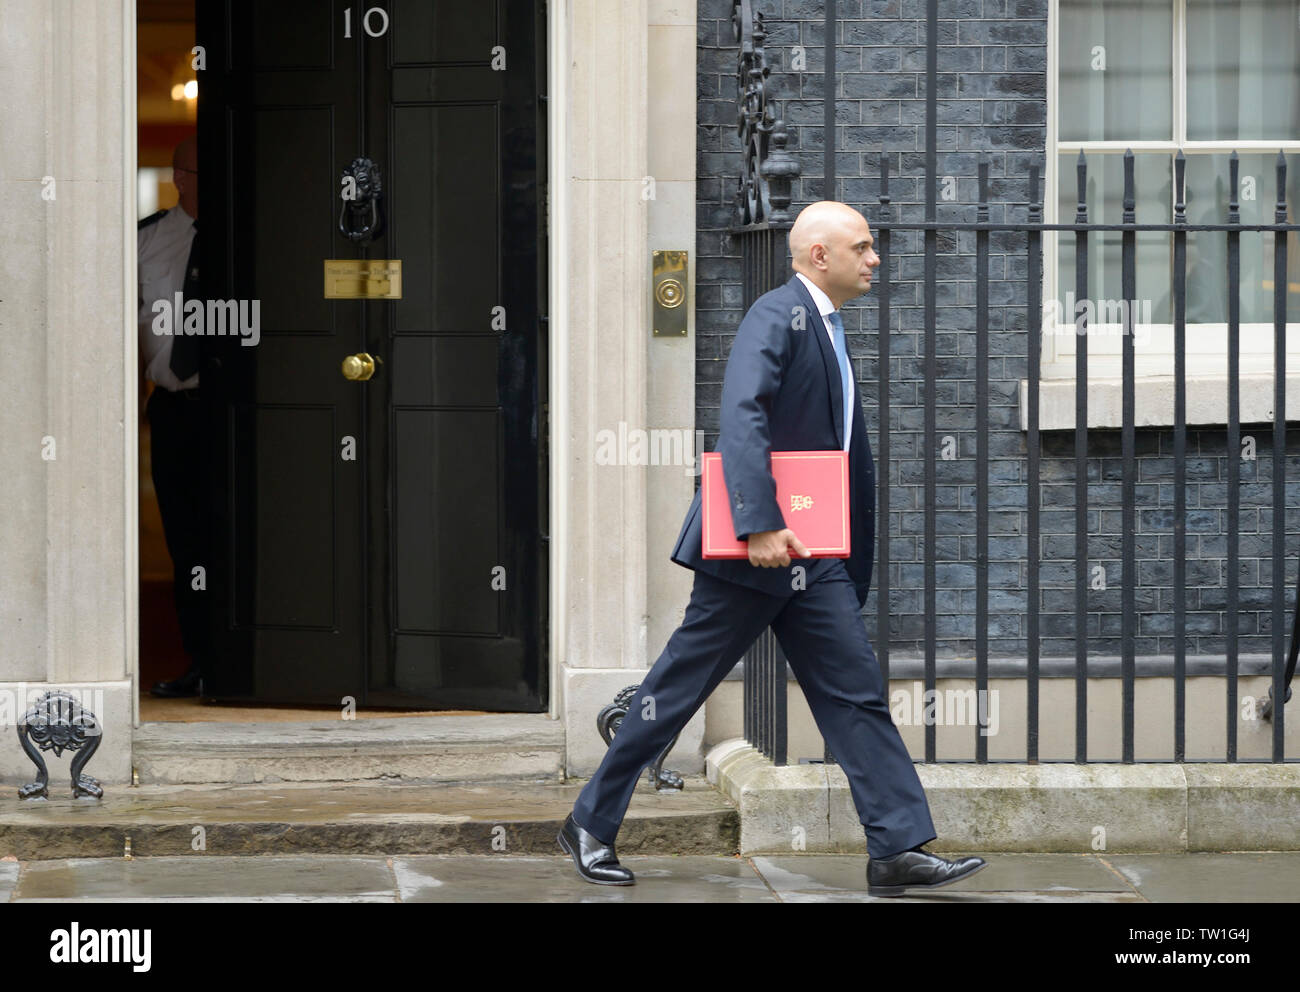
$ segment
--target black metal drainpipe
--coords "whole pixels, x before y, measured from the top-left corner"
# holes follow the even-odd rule
[[[837,42],[836,38],[837,0],[826,0],[824,54],[824,199],[837,200],[835,151],[837,146],[835,117],[837,93],[836,76],[836,58]]]
[[[925,444],[924,591],[925,633],[924,686],[929,700],[936,684],[936,569],[934,549],[936,536],[935,498],[936,494],[936,339],[935,332],[937,231],[929,227],[924,233],[924,371],[925,385],[924,418]],[[937,58],[938,0],[928,0],[927,9],[925,199],[925,218],[928,223],[936,220],[937,149],[936,113],[937,109]],[[932,763],[936,760],[936,726],[928,720],[925,727],[925,762]]]

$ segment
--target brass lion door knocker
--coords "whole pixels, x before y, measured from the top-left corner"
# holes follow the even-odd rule
[[[354,243],[365,244],[380,236],[385,228],[382,182],[379,167],[369,158],[357,158],[342,172],[340,196],[343,202],[338,223],[340,233]]]

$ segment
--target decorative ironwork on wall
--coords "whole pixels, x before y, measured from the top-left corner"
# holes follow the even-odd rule
[[[632,701],[640,687],[639,683],[625,687],[619,692],[612,703],[603,708],[597,716],[597,729],[607,746],[611,745],[616,734],[628,712]],[[656,790],[671,789],[684,790],[684,779],[676,772],[664,769],[663,764],[667,756],[676,744],[679,734],[675,734],[659,755],[655,762],[646,769],[650,780]]]
[[[751,10],[751,0],[734,0],[732,16],[733,36],[739,45],[737,75],[737,131],[742,147],[743,163],[735,199],[739,226],[788,222],[792,183],[802,172],[799,163],[786,149],[788,135],[775,103],[768,94],[767,82],[772,68],[767,64],[764,46],[766,35],[762,14]]]

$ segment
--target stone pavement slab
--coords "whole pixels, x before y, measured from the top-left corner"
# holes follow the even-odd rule
[[[73,901],[300,902],[395,902],[394,879],[386,859],[331,856],[303,857],[211,857],[197,854],[191,856],[125,859],[74,859],[25,863],[12,901]]]
[[[17,861],[2,861],[0,865],[0,902],[9,901],[18,877],[20,866]]]
[[[721,903],[779,902],[749,861],[736,857],[670,856],[620,857],[620,861],[634,872],[637,884],[629,886],[603,886],[586,882],[577,875],[570,858],[524,857],[470,858],[443,856],[393,858],[394,869],[403,902],[546,902],[685,903],[696,902]]]
[[[981,854],[989,864],[970,878],[932,891],[910,890],[904,897],[870,897],[866,890],[866,857],[804,854],[752,857],[756,868],[784,902],[862,901],[867,902],[965,902],[969,901],[1024,902],[1136,902],[1145,901],[1128,882],[1091,855]]]
[[[1156,902],[1300,902],[1300,851],[1201,854],[1186,855],[1184,859],[1154,854],[1106,855],[1105,859],[1149,899]]]
[[[914,890],[902,898],[877,899],[866,895],[865,855],[794,854],[775,856],[623,856],[621,861],[637,875],[633,886],[597,886],[580,879],[566,855],[425,855],[382,857],[326,855],[228,857],[201,853],[175,857],[103,858],[0,862],[0,901],[65,901],[310,902],[327,901],[484,903],[776,903],[843,902],[1014,903],[1287,902],[1300,897],[1300,852],[1110,855],[983,854],[989,866],[968,879],[931,892]]]

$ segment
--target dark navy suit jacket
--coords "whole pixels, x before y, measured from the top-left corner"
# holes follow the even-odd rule
[[[787,524],[775,497],[775,483],[770,471],[770,452],[788,450],[843,450],[843,398],[839,369],[828,333],[812,297],[797,275],[789,282],[761,296],[747,312],[737,331],[726,368],[721,399],[719,440],[714,450],[720,452],[736,537],[742,541],[751,533],[783,529]],[[871,579],[874,550],[875,472],[860,402],[860,390],[855,387],[849,457],[851,557],[843,560],[857,591],[860,606],[865,606]],[[701,555],[701,490],[697,489],[670,559],[678,564],[777,596],[793,595],[793,568],[803,565],[806,581],[830,562],[826,559],[792,557],[789,567],[761,568],[743,559],[704,559]]]

